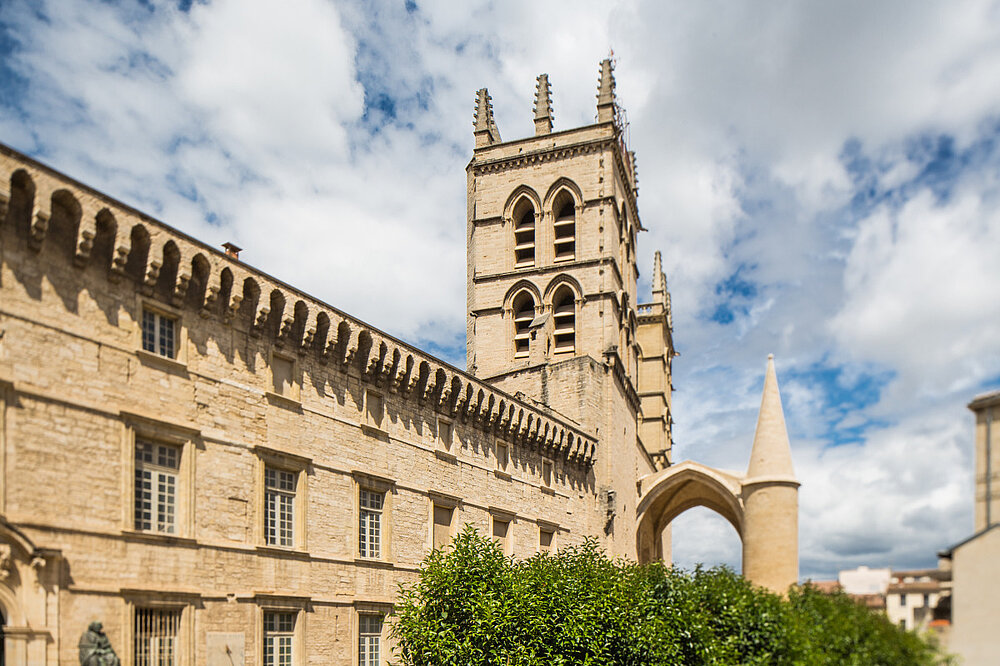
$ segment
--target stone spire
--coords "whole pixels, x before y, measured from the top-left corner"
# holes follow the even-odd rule
[[[606,58],[601,63],[601,71],[597,98],[598,122],[609,122],[614,120],[615,88],[615,82],[613,72],[613,66],[610,58]]]
[[[481,88],[477,93],[477,97],[474,122],[475,147],[481,147],[501,142],[500,134],[495,122],[494,118],[491,98],[486,88]]]
[[[663,271],[662,266],[661,252],[657,250],[654,255],[654,264],[652,276],[652,293],[653,299],[665,304],[667,289],[666,277]]]
[[[542,73],[537,78],[537,84],[535,98],[534,114],[535,134],[537,136],[551,133],[553,124],[553,114],[551,100],[551,90],[547,73]]]
[[[769,354],[768,359],[761,405],[758,418],[747,475],[750,480],[760,477],[776,478],[783,477],[787,480],[795,480],[789,442],[772,354]]]

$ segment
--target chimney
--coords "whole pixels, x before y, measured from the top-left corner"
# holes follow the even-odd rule
[[[221,245],[225,250],[226,256],[235,260],[239,260],[239,254],[242,249],[241,247],[237,246],[231,242],[227,242]]]

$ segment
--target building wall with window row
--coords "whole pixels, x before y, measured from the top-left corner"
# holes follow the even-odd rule
[[[34,663],[77,663],[77,639],[97,619],[124,663],[245,663],[356,663],[390,656],[383,616],[391,612],[398,583],[412,579],[424,555],[469,522],[486,535],[505,523],[504,548],[519,557],[577,542],[596,531],[595,438],[541,406],[512,397],[8,149],[0,146],[0,397],[1,530],[10,543],[9,575],[0,585],[10,664],[22,653]]]

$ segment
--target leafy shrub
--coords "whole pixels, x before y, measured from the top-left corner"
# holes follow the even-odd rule
[[[553,555],[541,554],[525,560],[508,559],[493,542],[467,526],[447,549],[433,551],[424,562],[417,582],[403,587],[392,630],[397,642],[396,654],[404,666],[599,666],[641,666],[657,664],[796,664],[920,665],[940,662],[935,647],[920,637],[902,630],[842,594],[827,595],[810,586],[792,588],[787,600],[755,586],[725,567],[686,572],[657,563],[645,565],[609,560],[592,540]]]

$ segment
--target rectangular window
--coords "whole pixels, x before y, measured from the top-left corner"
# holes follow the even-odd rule
[[[444,506],[435,504],[433,507],[433,548],[438,549],[448,545],[451,540],[451,529],[454,512],[454,507]]]
[[[539,548],[540,552],[553,552],[554,538],[554,530],[545,528],[540,528],[539,535]]]
[[[180,610],[137,608],[135,612],[134,641],[135,666],[172,666],[178,662],[178,647],[177,643],[180,623]]]
[[[499,545],[501,549],[505,554],[509,554],[509,543],[510,521],[494,518],[492,532],[494,541]]]
[[[542,469],[542,480],[545,487],[551,487],[552,483],[553,471],[553,462],[548,460],[543,460]]]
[[[361,489],[359,499],[360,508],[359,553],[361,557],[372,558],[379,558],[381,554],[381,540],[382,514],[384,499],[384,493],[369,490]]]
[[[372,391],[366,391],[366,417],[368,425],[381,430],[384,416],[384,401],[381,395]]]
[[[274,393],[288,397],[293,397],[294,371],[293,361],[289,359],[276,355],[272,355],[271,361],[272,383]]]
[[[171,359],[176,358],[176,319],[144,308],[142,312],[142,350]]]
[[[507,445],[503,443],[497,443],[496,448],[496,461],[497,469],[501,471],[506,471],[509,460],[509,450]]]
[[[900,594],[900,606],[906,606],[906,594]]]
[[[446,420],[439,419],[437,424],[438,442],[441,447],[446,451],[450,450],[452,443],[452,438],[453,434],[452,429],[452,424]]]
[[[291,666],[293,662],[293,645],[296,616],[296,612],[275,612],[269,611],[264,613],[264,666]]]
[[[296,481],[297,473],[270,467],[265,467],[265,544],[286,547],[292,547],[294,543],[294,506]]]
[[[381,666],[380,658],[381,636],[383,621],[383,616],[374,614],[360,614],[359,619],[359,631],[358,662],[359,666]]]
[[[167,534],[177,534],[177,492],[180,451],[178,447],[137,438],[135,445],[135,480],[134,484],[135,502],[134,512],[135,518],[134,526],[136,530],[150,531]]]

